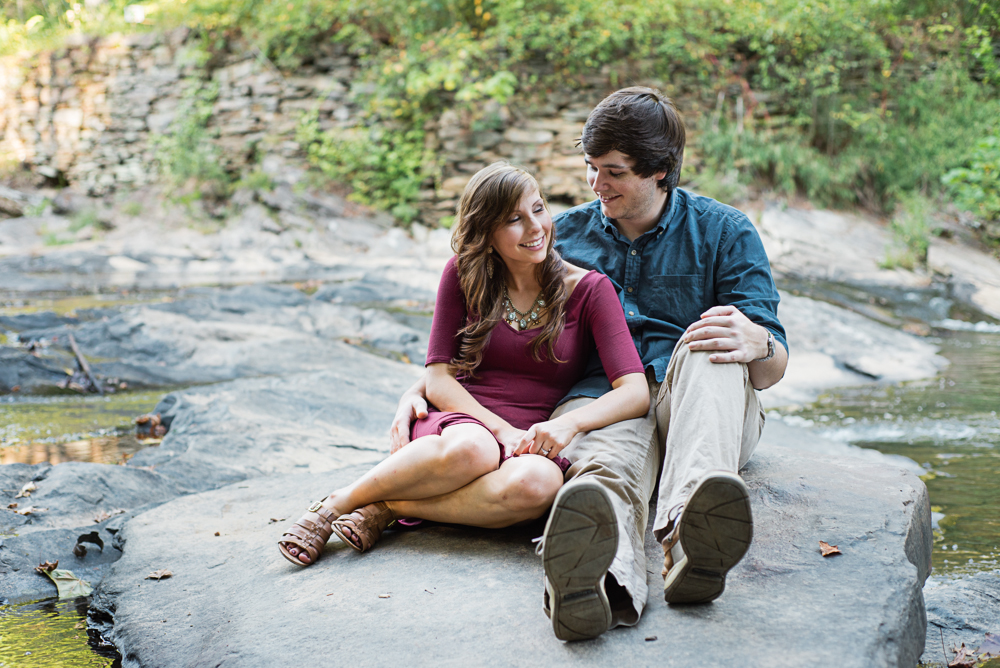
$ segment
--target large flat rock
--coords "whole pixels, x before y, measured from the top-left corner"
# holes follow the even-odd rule
[[[410,532],[388,531],[374,551],[361,555],[333,540],[317,564],[302,570],[281,558],[275,544],[282,530],[311,500],[354,478],[365,467],[357,466],[324,473],[261,478],[178,499],[136,517],[121,531],[124,553],[99,588],[92,605],[114,624],[110,634],[129,666],[154,666],[411,665],[414,657],[444,665],[577,665],[582,660],[604,665],[913,666],[923,649],[926,623],[921,588],[930,568],[930,512],[926,489],[918,478],[892,465],[860,458],[807,455],[765,444],[745,472],[755,513],[755,540],[746,558],[731,572],[725,596],[706,606],[667,606],[659,595],[659,548],[647,533],[651,596],[639,626],[616,629],[591,642],[565,644],[556,640],[541,609],[542,568],[529,539],[541,532],[542,524],[500,532],[438,525]],[[840,546],[843,555],[823,559],[817,546],[820,539]],[[144,580],[148,572],[168,568],[175,576],[163,581]]]

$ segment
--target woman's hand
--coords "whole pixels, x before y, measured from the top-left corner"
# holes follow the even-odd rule
[[[407,392],[401,397],[390,428],[390,453],[395,453],[410,442],[410,429],[413,421],[427,416],[427,403],[424,397],[417,393]]]
[[[524,433],[515,451],[515,455],[530,454],[540,454],[550,459],[556,457],[569,444],[579,431],[573,423],[564,416],[555,419],[533,425]]]
[[[526,432],[508,425],[495,432],[495,435],[498,440],[503,445],[506,457],[516,456],[515,452],[523,436]]]

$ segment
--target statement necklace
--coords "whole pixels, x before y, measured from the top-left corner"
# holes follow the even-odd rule
[[[504,284],[503,303],[505,311],[505,319],[512,324],[517,323],[520,330],[526,329],[528,324],[537,322],[541,311],[545,306],[545,302],[542,298],[543,291],[540,291],[534,303],[528,312],[521,312],[513,305],[508,292],[506,284]]]

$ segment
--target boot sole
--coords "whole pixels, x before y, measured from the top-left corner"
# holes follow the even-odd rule
[[[610,606],[604,588],[604,578],[614,558],[618,543],[618,527],[612,504],[605,491],[596,483],[589,481],[579,481],[563,487],[557,496],[545,528],[542,558],[549,596],[550,615],[555,635],[561,640],[570,641],[594,638],[608,630],[612,622]]]
[[[735,474],[721,472],[705,477],[690,496],[679,519],[678,539],[685,556],[669,571],[664,584],[664,598],[669,603],[703,603],[713,601],[724,592],[726,575],[746,554],[753,537],[753,523],[748,491],[742,480]]]

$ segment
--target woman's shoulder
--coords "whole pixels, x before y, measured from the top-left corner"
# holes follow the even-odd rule
[[[578,287],[585,287],[596,279],[590,274],[595,274],[599,277],[600,273],[582,268],[567,262],[563,262],[567,269],[567,273],[564,279],[568,296],[573,294]]]

